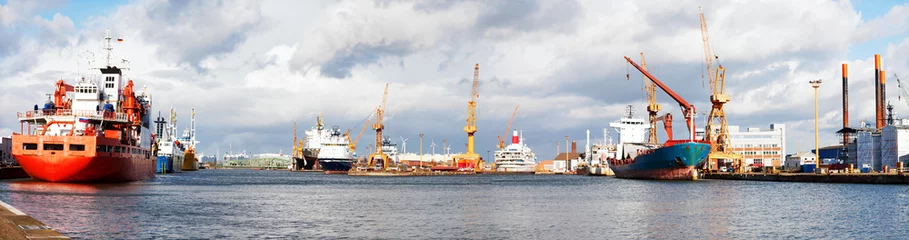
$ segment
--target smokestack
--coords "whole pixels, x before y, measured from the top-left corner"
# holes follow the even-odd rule
[[[883,117],[882,113],[883,109],[881,105],[881,97],[880,74],[880,57],[879,53],[874,55],[875,69],[875,119],[876,129],[880,130],[882,127],[882,117]]]
[[[514,144],[519,144],[520,142],[520,141],[517,129],[516,131],[515,129],[513,132],[512,140],[511,143]]]
[[[577,150],[576,141],[572,141],[571,144],[571,153],[577,153]]]
[[[842,65],[842,90],[843,112],[843,127],[844,129],[848,127],[849,123],[848,100],[848,66],[845,62]],[[849,134],[845,132],[843,134],[843,146],[847,146],[848,142]]]
[[[881,128],[889,124],[884,115],[885,115],[885,111],[884,110],[887,106],[888,105],[886,101],[886,75],[884,70],[880,70],[880,84],[881,90],[880,88],[881,96],[880,105],[882,109],[881,112]]]

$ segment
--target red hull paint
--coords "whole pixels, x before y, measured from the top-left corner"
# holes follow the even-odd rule
[[[618,178],[645,179],[662,180],[697,180],[698,176],[698,172],[692,165],[688,167],[682,167],[663,169],[643,171],[639,170],[633,171],[615,171],[615,176]]]
[[[125,182],[145,180],[155,177],[156,158],[147,158],[143,155],[121,154],[112,153],[120,156],[107,156],[85,157],[64,156],[56,157],[55,153],[48,157],[23,155],[14,156],[27,174],[36,179],[51,182]],[[98,153],[103,156],[108,153]]]

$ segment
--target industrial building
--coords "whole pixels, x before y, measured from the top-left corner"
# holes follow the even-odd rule
[[[12,150],[12,142],[10,137],[4,137],[0,138],[0,164],[5,165],[16,165],[14,159],[11,154]]]
[[[728,126],[728,132],[730,139],[731,151],[742,155],[745,168],[779,167],[783,166],[786,149],[786,129],[784,124],[771,124],[769,129],[753,128],[746,128],[745,131],[741,131],[740,127],[732,125]],[[697,131],[698,139],[703,139],[703,130]],[[731,164],[731,161],[725,164]]]

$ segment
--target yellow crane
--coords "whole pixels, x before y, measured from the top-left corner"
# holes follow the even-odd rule
[[[376,161],[382,161],[382,169],[387,170],[389,166],[389,158],[382,150],[383,143],[382,142],[382,132],[384,128],[383,122],[387,99],[388,89],[388,84],[386,83],[382,101],[382,104],[376,109],[375,114],[376,119],[372,126],[376,132],[375,147],[375,152],[371,154],[368,158],[368,168],[374,168]]]
[[[359,141],[366,129],[371,123],[372,113],[367,117],[367,118],[363,124],[362,128],[355,140],[351,141],[350,133],[350,129],[349,128],[346,134],[346,135],[349,145],[350,152],[355,152],[358,141]]]
[[[518,104],[515,109],[508,123],[504,134],[500,136],[498,136],[498,144],[497,146],[500,150],[505,148],[504,139],[507,138],[508,134],[511,129],[511,126],[518,110],[519,106]]]
[[[711,49],[707,27],[705,18],[701,7],[699,5],[700,17],[700,26],[704,48],[705,60],[711,93],[710,100],[712,104],[712,108],[708,116],[705,132],[704,140],[708,141],[711,146],[711,151],[708,157],[708,169],[712,169],[710,162],[715,162],[717,168],[722,160],[733,160],[736,171],[741,171],[742,163],[742,156],[733,152],[729,149],[730,144],[729,140],[727,119],[724,110],[724,104],[730,101],[730,96],[725,93],[725,69],[720,63],[715,71],[713,68],[713,59],[718,59],[717,55],[713,54]]]
[[[480,158],[479,154],[475,153],[474,135],[477,131],[476,119],[476,111],[477,101],[479,96],[478,89],[479,64],[475,64],[473,85],[472,88],[471,99],[468,103],[468,112],[466,121],[467,123],[464,129],[468,136],[466,153],[455,156],[454,158],[458,168],[474,168],[475,171],[483,168],[483,163]]]
[[[658,144],[658,140],[657,133],[656,124],[658,116],[657,115],[660,110],[661,110],[661,106],[656,102],[656,90],[657,86],[644,74],[643,78],[645,86],[645,90],[647,97],[648,103],[647,110],[649,114],[650,129],[649,130],[648,143],[653,144]],[[647,66],[643,51],[642,53],[641,51],[642,68],[647,71]],[[671,133],[669,133],[671,137]]]

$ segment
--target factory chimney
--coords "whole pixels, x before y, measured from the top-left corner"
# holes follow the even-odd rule
[[[849,125],[848,92],[848,66],[845,62],[842,65],[842,90],[843,112],[843,129],[847,129]],[[849,135],[846,131],[843,134],[843,143],[845,147],[848,143]]]
[[[577,153],[577,148],[576,141],[572,141],[571,144],[571,153]]]
[[[874,57],[875,71],[875,123],[876,129],[880,130],[882,127],[883,110],[881,97],[880,72],[880,55],[875,53]]]

